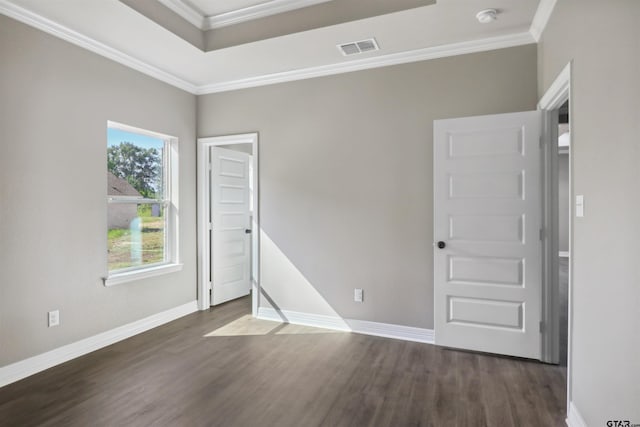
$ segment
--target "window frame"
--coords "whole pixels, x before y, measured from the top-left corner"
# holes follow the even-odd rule
[[[164,144],[162,164],[162,179],[163,191],[162,198],[155,199],[141,198],[132,199],[131,196],[105,196],[107,211],[110,204],[159,204],[163,206],[165,218],[164,249],[164,261],[135,266],[109,271],[108,259],[105,259],[107,273],[103,279],[104,286],[110,286],[179,271],[183,265],[180,261],[179,255],[178,234],[178,137],[176,137],[135,127],[112,121],[107,121],[107,129],[115,129],[148,136],[162,140]]]

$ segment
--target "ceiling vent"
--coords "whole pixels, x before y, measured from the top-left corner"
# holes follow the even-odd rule
[[[379,50],[379,46],[374,38],[370,39],[342,44],[337,46],[344,57],[345,56],[349,56],[371,51],[375,51]]]

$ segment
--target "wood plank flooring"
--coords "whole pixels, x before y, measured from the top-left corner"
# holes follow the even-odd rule
[[[209,312],[199,312],[51,369],[0,389],[0,426],[305,426],[533,426],[563,426],[565,415],[565,368],[524,360],[451,350],[429,345],[348,333],[340,333],[274,323],[258,323],[248,318],[251,302],[245,298],[217,307]]]

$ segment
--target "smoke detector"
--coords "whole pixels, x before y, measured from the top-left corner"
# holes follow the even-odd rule
[[[338,49],[339,49],[343,56],[349,56],[371,51],[375,51],[379,50],[379,46],[374,38],[369,39],[341,44],[337,45]]]
[[[490,23],[496,20],[497,18],[498,11],[495,9],[486,9],[481,11],[476,14],[476,18],[479,22],[484,24],[489,23]]]

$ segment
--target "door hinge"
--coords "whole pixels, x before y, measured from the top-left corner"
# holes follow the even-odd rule
[[[544,146],[545,140],[543,136],[540,136],[539,139],[539,147],[542,149]]]
[[[208,230],[212,230],[213,227],[211,221],[208,225]]]
[[[212,282],[208,282],[208,288],[210,292],[212,289]]]
[[[545,322],[541,321],[539,323],[539,331],[540,333],[544,333],[545,332],[544,323]]]
[[[544,229],[542,228],[540,228],[539,233],[539,237],[542,242],[544,240],[545,232],[544,234]]]

